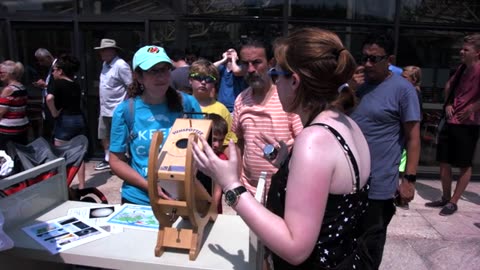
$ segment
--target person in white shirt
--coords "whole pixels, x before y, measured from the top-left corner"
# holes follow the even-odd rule
[[[42,118],[44,119],[42,127],[42,135],[47,141],[52,142],[53,137],[54,121],[52,116],[46,104],[46,97],[49,92],[49,87],[51,82],[53,82],[53,75],[52,77],[53,68],[57,60],[47,49],[43,48],[38,48],[34,55],[39,65],[43,67],[50,68],[45,79],[41,78],[31,84],[36,87],[42,89]]]
[[[132,73],[128,64],[118,56],[118,52],[122,49],[116,45],[116,41],[112,39],[102,39],[99,47],[93,49],[98,50],[103,63],[100,78],[99,92],[100,104],[100,112],[98,128],[98,137],[102,142],[105,153],[105,159],[96,165],[95,170],[99,170],[110,169],[109,160],[110,133],[113,113],[118,104],[119,104],[125,99],[128,86],[132,83]]]

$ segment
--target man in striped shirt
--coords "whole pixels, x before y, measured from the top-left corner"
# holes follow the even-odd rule
[[[233,115],[232,131],[238,136],[238,144],[242,158],[242,166],[241,181],[252,194],[255,194],[259,178],[262,171],[267,173],[266,181],[267,185],[266,193],[268,194],[268,190],[272,175],[278,170],[271,163],[264,158],[262,151],[255,143],[260,144],[258,136],[262,133],[279,141],[283,140],[288,145],[292,145],[294,139],[300,132],[303,129],[299,116],[291,113],[286,113],[283,109],[279,99],[276,87],[268,75],[269,65],[268,60],[272,56],[271,49],[261,41],[250,39],[243,44],[240,51],[240,60],[242,68],[246,71],[245,79],[249,87],[238,96],[235,101]]]

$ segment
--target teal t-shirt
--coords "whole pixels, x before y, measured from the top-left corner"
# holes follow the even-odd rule
[[[134,98],[134,112],[133,130],[136,136],[129,143],[126,138],[130,135],[129,127],[132,116],[129,107],[129,101],[127,100],[118,105],[113,114],[110,144],[110,152],[125,153],[127,150],[127,143],[129,148],[132,156],[131,163],[131,167],[146,179],[148,171],[148,160],[150,144],[152,139],[153,133],[157,131],[162,131],[164,137],[163,142],[165,142],[176,119],[183,117],[183,112],[171,112],[166,103],[152,105],[144,103],[140,97]],[[149,200],[148,193],[136,187],[124,182],[122,188],[122,198],[136,204],[145,205],[149,205]],[[183,93],[179,93],[182,95],[184,112],[201,112],[201,108],[194,97]],[[204,118],[201,114],[188,116],[194,118]]]

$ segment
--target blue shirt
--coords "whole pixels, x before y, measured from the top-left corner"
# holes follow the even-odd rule
[[[164,138],[162,144],[165,142],[176,119],[184,117],[182,112],[171,112],[166,103],[152,105],[144,103],[142,99],[137,96],[134,100],[134,111],[133,130],[136,135],[128,144],[132,157],[130,166],[146,179],[148,171],[148,159],[151,140],[154,132],[162,130]],[[112,122],[110,148],[110,152],[125,153],[127,150],[127,138],[130,133],[129,128],[132,115],[131,114],[128,99],[119,105],[114,112]],[[137,204],[146,205],[150,204],[147,192],[129,184],[124,181],[122,188],[122,197],[131,202]],[[184,112],[201,112],[200,106],[194,97],[181,92],[183,103]],[[202,115],[192,115],[191,118],[203,118]]]
[[[369,198],[371,199],[384,200],[393,198],[398,186],[399,173],[398,170],[402,150],[405,144],[403,123],[413,121],[420,121],[420,108],[416,91],[414,87],[406,80],[397,74],[391,74],[393,75],[377,85],[365,83],[358,88],[357,92],[360,102],[351,116],[359,126],[364,134],[369,145],[371,160],[371,172],[372,176],[370,185]]]
[[[218,68],[220,76],[220,82],[219,86],[218,97],[217,96],[218,101],[225,105],[230,112],[232,112],[234,108],[235,99],[242,91],[248,87],[248,86],[242,77],[238,77],[234,75],[232,71],[228,71],[225,65],[220,65]]]

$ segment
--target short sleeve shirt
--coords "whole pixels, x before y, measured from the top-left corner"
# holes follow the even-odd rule
[[[133,130],[136,136],[131,142],[126,141],[130,133],[129,126],[131,114],[128,100],[121,103],[116,109],[113,116],[112,123],[110,149],[111,152],[124,153],[127,151],[127,142],[129,143],[130,152],[132,156],[131,165],[133,169],[146,179],[148,172],[148,158],[150,145],[154,132],[158,131],[162,131],[164,138],[163,142],[165,142],[176,119],[183,117],[183,112],[171,112],[166,103],[152,105],[144,103],[140,97],[134,98],[134,111]],[[149,201],[148,194],[144,191],[125,182],[124,181],[122,189],[122,197],[133,203],[145,205],[149,205]],[[200,106],[192,96],[182,93],[184,111],[189,112],[201,112]],[[201,114],[190,116],[193,118],[202,118]]]
[[[369,194],[369,198],[373,199],[384,200],[393,198],[398,185],[398,169],[400,161],[401,152],[405,145],[403,122],[420,121],[420,107],[417,94],[415,89],[408,81],[396,74],[391,74],[393,75],[377,85],[366,83],[360,86],[357,92],[360,102],[354,111],[351,116],[359,126],[364,134],[369,145],[371,157],[371,172],[372,176]]]
[[[100,100],[100,115],[103,116],[111,117],[116,107],[125,99],[128,86],[132,83],[132,73],[128,64],[122,59],[116,56],[109,64],[104,62],[100,76],[99,94]]]
[[[237,98],[235,102],[235,107],[233,115],[232,131],[236,134],[238,138],[244,140],[243,165],[241,180],[248,190],[254,195],[259,178],[262,171],[268,172],[266,179],[268,191],[270,184],[270,179],[277,169],[262,157],[262,151],[254,142],[258,140],[256,137],[262,132],[272,137],[285,142],[293,142],[294,138],[304,129],[298,114],[286,113],[282,108],[275,85],[269,90],[273,92],[267,101],[260,105],[255,103],[252,98],[253,90],[249,88],[242,92]]]

